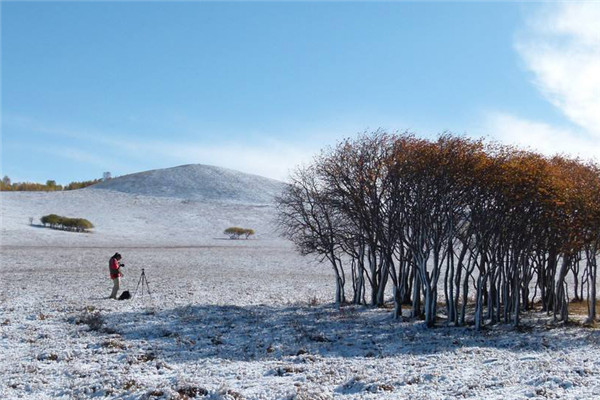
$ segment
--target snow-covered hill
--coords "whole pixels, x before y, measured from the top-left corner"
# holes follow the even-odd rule
[[[87,190],[107,189],[132,194],[139,194],[153,196],[180,198],[194,200],[232,202],[248,204],[271,204],[274,196],[280,193],[285,184],[279,181],[255,175],[248,174],[224,168],[199,164],[193,164],[164,169],[151,170],[118,177],[92,186]]]
[[[267,240],[279,240],[274,224],[275,211],[273,205],[273,197],[277,195],[285,184],[274,180],[216,167],[201,165],[188,165],[172,168],[137,173],[113,179],[85,189],[59,192],[0,192],[2,218],[0,238],[3,245],[114,246],[181,246],[214,244],[215,239],[224,238],[223,230],[231,226],[240,226],[256,230],[256,239]],[[71,217],[86,218],[96,226],[92,234],[82,234],[53,230],[37,226],[41,217],[51,213]],[[29,223],[32,217],[34,227]]]

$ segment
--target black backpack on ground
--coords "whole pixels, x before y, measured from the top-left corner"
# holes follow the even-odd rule
[[[126,290],[122,292],[122,293],[118,298],[118,300],[126,300],[131,298],[131,295],[129,291],[127,290]]]

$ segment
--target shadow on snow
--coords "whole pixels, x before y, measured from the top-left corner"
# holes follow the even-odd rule
[[[559,350],[588,345],[590,341],[599,342],[600,332],[579,328],[564,328],[548,329],[538,324],[521,330],[499,325],[479,332],[467,327],[440,327],[427,330],[421,322],[404,322],[394,321],[389,310],[350,306],[340,309],[331,305],[311,307],[305,306],[245,306],[199,305],[152,312],[145,311],[115,313],[106,316],[106,328],[116,332],[126,341],[147,341],[152,351],[158,352],[165,361],[182,362],[211,358],[218,358],[238,361],[275,360],[293,356],[308,357],[316,355],[323,357],[366,357],[381,358],[404,355],[425,355],[447,352],[475,352],[485,348],[505,349],[514,352],[541,352]]]

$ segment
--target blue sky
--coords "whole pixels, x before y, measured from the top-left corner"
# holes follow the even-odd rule
[[[97,178],[105,171],[118,175],[191,163],[213,164],[283,180],[296,164],[306,162],[322,148],[366,129],[409,130],[429,138],[445,130],[534,148],[547,153],[563,151],[591,158],[599,154],[600,48],[600,3],[521,3],[311,2],[229,2],[90,2],[1,3],[2,173],[17,181],[45,181],[52,178],[60,183]]]

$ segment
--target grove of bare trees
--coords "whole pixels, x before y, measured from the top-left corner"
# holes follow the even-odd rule
[[[553,316],[555,321],[569,321],[569,303],[573,300],[588,301],[588,322],[596,319],[597,258],[600,252],[600,168],[596,164],[562,156],[546,157],[531,151],[445,134],[434,141],[418,138],[409,133],[393,134],[378,131],[346,140],[316,156],[311,164],[299,168],[291,175],[291,183],[277,200],[280,228],[303,254],[317,254],[334,269],[336,282],[335,301],[341,303],[384,305],[386,293],[392,293],[396,317],[401,318],[403,306],[409,308],[411,316],[424,318],[426,326],[434,326],[439,306],[444,308],[449,322],[456,325],[472,323],[479,329],[485,324],[504,323],[518,324],[522,312],[537,307]]]

